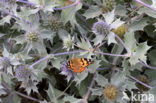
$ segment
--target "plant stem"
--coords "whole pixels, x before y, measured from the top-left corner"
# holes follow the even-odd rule
[[[21,96],[30,100],[36,101],[37,102],[41,102],[41,101],[35,98],[33,98],[24,94],[21,93],[16,91],[15,93]]]
[[[96,51],[94,52],[100,54],[110,56],[123,57],[129,57],[126,55],[117,54],[105,53]]]
[[[87,103],[87,100],[91,92],[91,90],[94,84],[96,76],[96,72],[95,72],[92,80],[87,92],[85,95],[83,99],[85,103]]]
[[[128,55],[129,54],[131,53],[129,49],[130,48],[127,48],[126,44],[122,41],[124,40],[121,40],[119,36],[115,34],[114,33],[115,36],[120,42],[126,50]]]
[[[52,55],[47,55],[47,56],[37,61],[28,67],[31,68],[36,65],[45,60],[49,59],[51,56]]]
[[[139,61],[139,63],[145,67],[149,68],[150,69],[156,70],[156,67],[154,67],[144,63],[145,62]]]
[[[152,89],[152,87],[144,83],[132,76],[127,76],[130,78],[141,84],[150,89]],[[99,68],[100,71],[100,69],[103,70],[105,69]],[[98,67],[97,69],[98,71]],[[120,71],[121,71],[121,70],[120,69]]]
[[[51,53],[56,53],[57,51],[62,49],[62,47],[60,47],[56,49]]]
[[[110,69],[110,67],[105,67],[103,68],[97,68],[96,71],[105,70],[106,69]]]
[[[36,65],[45,60],[49,59],[52,55],[57,56],[63,55],[72,54],[83,52],[85,51],[83,50],[84,51],[80,50],[82,51],[76,51],[66,52],[53,54],[50,54],[43,58],[37,61],[28,67],[31,68]]]
[[[12,101],[13,95],[16,93],[13,92],[11,92],[8,97],[5,103],[10,103],[11,99]]]
[[[56,97],[56,99],[60,98],[68,89],[72,84],[73,82],[72,80],[71,82],[66,88],[60,95]]]
[[[16,93],[17,94],[21,96],[34,101],[41,102],[40,100],[36,99],[21,93],[16,91],[11,92],[11,88],[4,82],[6,81],[2,81],[2,83],[3,87],[7,89],[8,92],[10,92],[9,98],[10,98]],[[8,101],[9,100],[11,99],[8,99]]]
[[[135,1],[148,8],[154,11],[155,12],[156,12],[156,8],[154,8],[149,5],[145,3],[140,0],[135,0]]]
[[[83,52],[85,52],[85,50],[80,50],[82,51],[74,51],[68,52],[58,53],[54,54],[54,56],[58,56],[62,55],[73,54]]]
[[[1,83],[3,87],[7,89],[7,92],[11,92],[11,88],[7,85],[5,81],[1,80],[3,81]],[[3,80],[3,77],[2,78]]]
[[[130,50],[126,47],[125,43],[120,39],[120,37],[113,33],[114,35],[120,42],[126,50],[127,52],[128,53],[123,55],[119,54],[116,54],[106,53],[95,51],[95,53],[99,53],[99,54],[111,56],[122,57],[129,57],[131,54]]]
[[[130,78],[141,84],[150,89],[152,89],[152,87],[144,83],[132,76],[129,76]]]

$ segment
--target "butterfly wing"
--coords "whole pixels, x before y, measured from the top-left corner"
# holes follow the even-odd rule
[[[78,73],[83,72],[89,64],[90,64],[86,58],[73,58],[69,61],[68,65],[70,70],[71,69],[73,72]]]

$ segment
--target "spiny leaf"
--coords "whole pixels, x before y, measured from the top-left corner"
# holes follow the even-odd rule
[[[142,18],[140,21],[140,19],[136,21],[132,21],[134,22],[131,24],[130,23],[129,30],[132,31],[143,30],[144,28],[147,24],[147,18]],[[138,25],[139,25],[139,26],[138,27]]]
[[[147,60],[146,55],[147,52],[151,47],[147,45],[147,42],[142,43],[138,44],[138,45],[135,50],[135,51],[130,58],[130,60],[129,60],[131,64],[132,65],[133,65],[139,62],[139,60],[140,60],[146,63],[146,58]]]
[[[67,23],[69,20],[70,22],[74,28],[74,24],[78,24],[77,23],[75,15],[78,10],[82,8],[82,4],[81,3],[77,3],[79,4],[75,6],[67,9],[63,10],[61,14],[61,19],[65,22],[63,23]]]
[[[107,77],[106,79],[104,76],[103,76],[99,74],[98,73],[96,78],[97,79],[95,79],[98,85],[102,87],[106,86],[108,83]]]
[[[86,17],[86,19],[93,18],[98,16],[101,15],[102,12],[98,6],[92,6],[82,15]]]
[[[134,35],[134,33],[130,31],[131,32],[127,32],[124,37],[124,40],[127,48],[132,52],[134,52],[134,51],[136,47],[136,41]]]
[[[49,89],[47,91],[49,97],[51,102],[52,102],[55,101],[53,102],[57,101],[55,95],[53,87],[50,83],[49,85]]]

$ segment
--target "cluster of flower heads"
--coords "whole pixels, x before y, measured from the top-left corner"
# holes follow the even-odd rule
[[[67,76],[67,81],[71,81],[69,80],[76,74],[74,72],[67,68],[67,63],[69,62],[64,62],[61,68],[61,74]]]
[[[60,28],[64,27],[63,26],[62,22],[59,21],[53,17],[49,20],[49,23],[51,30],[57,32]]]
[[[25,35],[27,40],[30,42],[37,42],[39,39],[39,34],[38,33],[30,32]]]

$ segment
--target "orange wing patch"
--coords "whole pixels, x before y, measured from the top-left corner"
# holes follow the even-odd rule
[[[87,66],[93,63],[93,61],[89,59],[89,60],[85,58],[72,58],[67,64],[68,69],[72,70],[73,72],[78,73],[83,72],[86,68]]]

